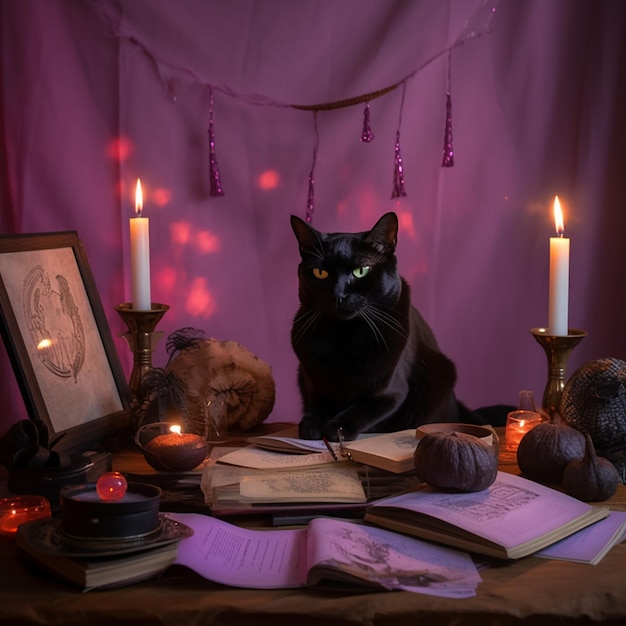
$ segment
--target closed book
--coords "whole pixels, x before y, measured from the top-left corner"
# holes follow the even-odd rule
[[[96,557],[80,558],[54,555],[30,550],[27,546],[18,543],[19,547],[23,549],[31,558],[48,572],[85,590],[113,588],[127,585],[149,579],[157,576],[167,569],[175,560],[177,552],[177,544],[172,544],[131,555],[110,557]]]
[[[76,539],[65,534],[58,519],[41,519],[23,524],[19,527],[16,538],[17,547],[46,571],[87,591],[92,589],[113,588],[156,577],[175,561],[179,542],[193,533],[192,529],[161,514],[159,530],[144,537],[130,537],[126,539]]]
[[[363,436],[353,441],[343,444],[343,448],[351,457],[353,461],[395,473],[403,473],[414,469],[414,456],[418,441],[416,437],[416,428],[394,432]]]

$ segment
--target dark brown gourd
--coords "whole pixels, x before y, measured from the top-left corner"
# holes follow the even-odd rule
[[[458,432],[451,433],[430,433],[421,438],[415,452],[414,463],[417,476],[426,483],[434,487],[464,492],[480,491],[490,486],[495,480],[497,472],[497,456],[494,447],[472,435]]]
[[[584,501],[601,501],[606,500],[614,495],[620,482],[620,476],[614,465],[608,459],[597,456],[590,434],[585,434],[586,444],[585,454],[582,459],[570,461],[565,468],[563,475],[563,489],[570,495]]]
[[[518,465],[523,475],[530,479],[538,482],[560,484],[562,480],[565,467],[570,461],[581,459],[585,452],[585,437],[581,432],[563,423],[547,422],[538,425],[524,435],[520,442],[517,452],[517,459]]]

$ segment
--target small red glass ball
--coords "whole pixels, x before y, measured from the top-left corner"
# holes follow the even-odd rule
[[[96,490],[98,495],[102,500],[109,501],[117,501],[123,498],[127,490],[128,485],[126,479],[122,473],[113,471],[102,474],[96,484]]]

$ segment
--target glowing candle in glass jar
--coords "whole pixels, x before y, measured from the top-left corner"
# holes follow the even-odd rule
[[[505,446],[508,451],[512,452],[516,452],[520,442],[526,433],[543,421],[541,414],[531,411],[521,410],[517,410],[509,413],[507,417],[505,433]]]
[[[39,519],[46,519],[51,517],[51,509],[49,501],[45,497],[34,495],[19,495],[0,499],[0,535],[6,535],[10,536],[17,533],[19,526],[25,523]]]
[[[169,434],[158,435],[145,444],[144,448],[146,461],[154,468],[161,471],[188,471],[193,469],[205,460],[208,453],[208,446],[206,440],[199,435],[191,433],[182,433],[179,425],[171,425]]]
[[[548,326],[549,334],[555,336],[568,336],[568,305],[570,240],[563,237],[564,227],[562,211],[558,196],[554,198],[554,215],[557,237],[550,238],[550,263],[549,286],[549,322]]]
[[[137,179],[135,198],[135,205],[136,217],[130,219],[130,243],[132,278],[132,308],[136,310],[151,310],[150,261],[149,219],[142,216],[143,206],[143,197],[140,179]]]

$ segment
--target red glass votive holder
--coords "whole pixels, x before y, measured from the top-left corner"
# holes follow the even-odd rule
[[[39,519],[51,518],[51,508],[50,503],[47,498],[37,495],[19,495],[0,499],[0,534],[7,536],[13,536],[22,524]]]

